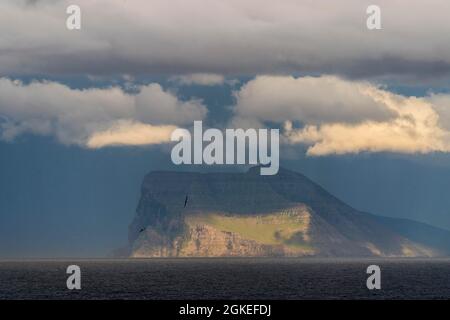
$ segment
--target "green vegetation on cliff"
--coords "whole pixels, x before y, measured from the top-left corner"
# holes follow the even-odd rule
[[[193,215],[186,217],[186,223],[191,226],[202,225],[207,225],[223,232],[230,232],[238,235],[245,239],[252,240],[264,245],[286,245],[292,247],[301,247],[306,249],[311,247],[307,243],[309,239],[307,233],[309,225],[309,214],[305,212],[301,214],[295,214],[287,212],[280,212],[280,213],[264,215],[226,215],[214,213]]]

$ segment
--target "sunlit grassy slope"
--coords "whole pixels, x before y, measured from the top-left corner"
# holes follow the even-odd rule
[[[244,239],[253,240],[261,244],[272,245],[278,245],[282,244],[292,247],[296,247],[309,248],[307,242],[308,238],[306,234],[309,226],[309,214],[302,214],[282,213],[254,216],[236,216],[231,216],[213,213],[208,214],[192,215],[187,217],[186,222],[190,225],[209,225],[220,231],[236,233]]]

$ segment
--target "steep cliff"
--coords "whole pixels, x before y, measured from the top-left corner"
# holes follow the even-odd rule
[[[218,173],[208,174],[177,172],[152,172],[145,177],[136,216],[129,229],[129,251],[131,257],[206,257],[229,256],[357,256],[410,257],[447,255],[450,242],[450,232],[441,230],[441,237],[448,243],[437,247],[429,241],[423,241],[412,234],[405,234],[397,224],[408,225],[408,221],[392,219],[388,220],[373,215],[360,212],[345,204],[299,173],[283,169],[275,176],[259,176],[259,168],[252,168],[246,173]],[[416,223],[416,229],[424,229],[425,225]]]

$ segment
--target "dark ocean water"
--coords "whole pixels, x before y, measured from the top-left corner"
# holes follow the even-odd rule
[[[50,261],[0,261],[0,299],[450,299],[450,260],[347,260],[285,259],[147,259],[145,260],[84,260]],[[66,267],[71,264],[80,265],[82,272],[82,289],[78,291],[71,291],[66,288]],[[366,286],[366,267],[372,264],[381,266],[381,290],[368,290]]]

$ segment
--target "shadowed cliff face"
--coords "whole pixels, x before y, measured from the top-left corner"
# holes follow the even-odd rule
[[[145,177],[136,216],[129,229],[129,244],[131,257],[234,256],[436,256],[446,254],[448,246],[436,247],[415,237],[411,232],[406,236],[397,223],[395,228],[385,220],[373,215],[359,212],[336,198],[301,174],[282,169],[274,176],[260,176],[258,166],[245,173],[212,173],[208,174],[177,172],[152,172]],[[450,240],[449,232],[442,231],[443,240]],[[419,230],[424,225],[417,223]],[[403,221],[404,226],[410,222]]]

